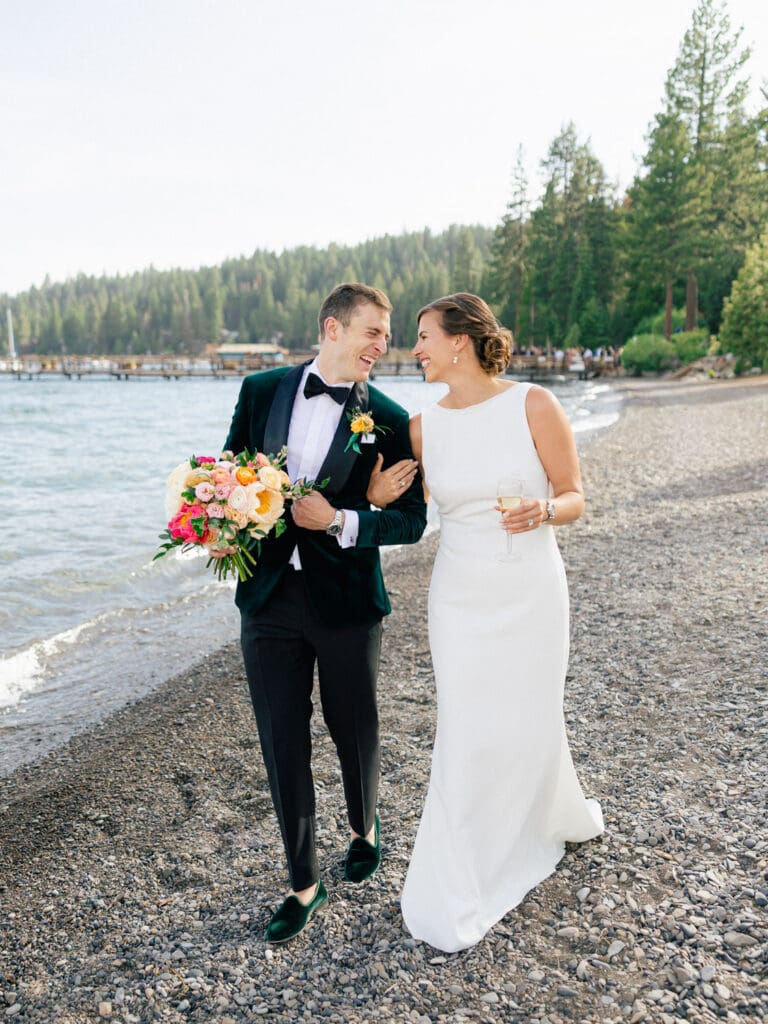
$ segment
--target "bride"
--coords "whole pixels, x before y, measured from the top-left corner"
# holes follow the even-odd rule
[[[429,787],[402,896],[402,915],[411,934],[444,952],[471,946],[554,870],[568,842],[582,842],[604,830],[600,805],[584,798],[569,752],[563,717],[563,693],[568,654],[569,610],[565,574],[553,528],[579,519],[585,507],[577,454],[570,425],[558,401],[545,388],[499,379],[510,359],[510,337],[480,297],[460,292],[437,300],[419,311],[416,354],[428,382],[445,382],[450,388],[444,398],[411,420],[411,440],[426,486],[440,513],[440,539],[429,591],[429,636],[437,690],[437,724]],[[368,498],[383,507],[401,493],[406,463],[373,474]]]

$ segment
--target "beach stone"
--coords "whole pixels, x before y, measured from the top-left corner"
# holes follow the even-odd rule
[[[112,1003],[108,1001],[103,1001],[98,1003],[98,1013],[100,1017],[105,1018],[112,1016]]]
[[[714,993],[712,997],[717,1004],[722,1007],[725,1007],[732,997],[730,989],[724,985],[716,983],[714,986]]]
[[[724,940],[727,945],[738,948],[741,947],[750,947],[758,944],[758,940],[751,935],[741,932],[729,931],[724,934]]]
[[[688,985],[695,984],[699,977],[698,972],[696,971],[688,965],[674,967],[674,976],[681,984]]]

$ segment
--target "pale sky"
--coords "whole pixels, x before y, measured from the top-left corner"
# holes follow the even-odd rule
[[[588,139],[611,179],[626,187],[635,172],[649,122],[661,106],[664,81],[694,10],[694,0],[516,2],[511,0],[148,0],[0,0],[0,295],[74,275],[126,272],[147,267],[198,267],[265,248],[277,251],[298,245],[351,244],[381,235],[465,223],[496,224],[504,213],[517,146],[524,146],[534,199],[540,190],[538,164],[563,125],[572,119],[582,140]],[[768,77],[768,24],[764,0],[730,0],[731,20],[752,46],[753,110],[759,83]]]

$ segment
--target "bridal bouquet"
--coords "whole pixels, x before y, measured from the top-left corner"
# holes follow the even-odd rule
[[[234,571],[242,582],[252,575],[261,540],[273,530],[277,537],[285,530],[285,500],[305,496],[313,487],[313,482],[292,484],[284,469],[285,454],[284,450],[272,460],[262,453],[224,452],[220,457],[192,456],[173,470],[167,480],[166,510],[168,517],[167,529],[159,536],[163,542],[153,560],[162,557],[175,547],[187,550],[200,546],[211,554],[206,566],[212,566],[219,580]]]

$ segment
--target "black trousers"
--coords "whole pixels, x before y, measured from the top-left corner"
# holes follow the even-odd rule
[[[381,621],[354,627],[329,627],[317,623],[307,602],[301,573],[289,567],[264,608],[253,614],[241,614],[241,640],[245,667],[271,793],[284,842],[292,889],[305,890],[320,878],[315,846],[315,793],[311,767],[311,742],[310,725],[314,668],[317,663],[322,712],[340,760],[349,824],[354,831],[364,836],[373,828],[377,797],[380,760],[376,687],[381,640]]]

